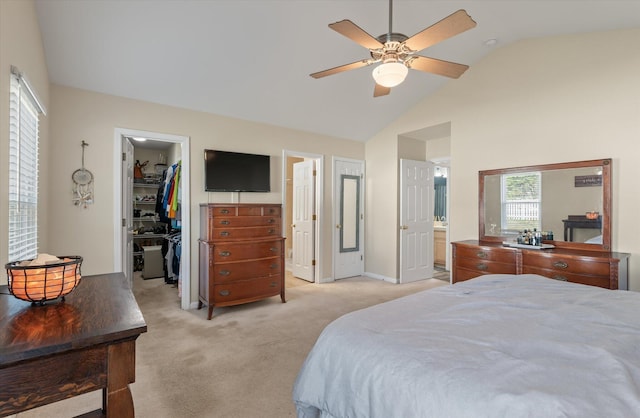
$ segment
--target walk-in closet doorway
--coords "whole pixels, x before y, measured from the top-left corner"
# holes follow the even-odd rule
[[[190,198],[189,193],[190,175],[189,141],[188,137],[165,134],[153,132],[116,128],[114,138],[114,224],[121,226],[114,228],[114,271],[123,271],[133,286],[133,278],[134,228],[140,228],[141,221],[134,222],[134,205],[133,180],[135,163],[134,146],[150,149],[152,154],[164,153],[169,159],[171,155],[180,160],[181,168],[180,180],[182,185],[179,189],[181,205],[185,210],[181,211],[181,225],[179,233],[180,241],[186,244],[181,246],[181,260],[179,268],[179,276],[181,280],[181,309],[188,309],[196,307],[198,302],[190,303],[191,288],[190,271],[191,264],[190,247]],[[133,138],[144,139],[144,142],[138,142]],[[175,162],[167,160],[165,164],[169,165]],[[163,152],[159,150],[168,150]]]

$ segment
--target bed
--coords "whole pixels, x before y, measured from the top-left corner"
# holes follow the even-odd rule
[[[535,275],[518,275],[489,275],[425,291],[351,313],[337,319],[325,328],[301,368],[293,388],[293,398],[299,418],[416,417],[640,417],[640,293],[606,289],[557,281]]]

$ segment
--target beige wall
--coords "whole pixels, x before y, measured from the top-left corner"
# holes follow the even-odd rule
[[[421,140],[400,136],[398,140],[398,159],[406,159],[418,161],[426,161],[426,142]]]
[[[33,2],[18,0],[0,0],[0,163],[0,167],[8,167],[9,108],[10,65],[16,66],[26,76],[44,107],[49,111],[49,83],[43,48]],[[48,116],[41,116],[39,132],[40,143],[39,180],[40,187],[38,215],[39,219],[39,252],[49,252],[47,224],[48,200],[51,195],[47,173],[50,165],[48,156],[50,148],[49,123],[51,111]],[[0,183],[0,263],[3,267],[8,258],[8,180],[4,174]],[[6,275],[0,275],[0,284],[6,284]]]
[[[50,243],[54,251],[67,254],[80,254],[84,256],[83,274],[92,274],[113,271],[114,227],[113,223],[114,189],[113,179],[114,159],[114,128],[123,128],[186,136],[190,137],[191,183],[188,189],[191,195],[191,261],[192,283],[197,283],[197,239],[199,235],[199,203],[231,202],[231,193],[204,193],[202,156],[205,147],[272,155],[272,193],[240,193],[240,202],[281,203],[282,190],[282,149],[326,155],[324,171],[325,194],[324,231],[325,242],[331,243],[331,155],[360,159],[364,158],[364,144],[267,125],[95,93],[56,85],[51,86],[51,107],[56,111],[50,128],[56,146],[51,148],[52,161],[64,162],[52,165],[49,171],[53,192],[57,197],[49,212],[50,235],[57,238]],[[85,165],[95,176],[95,204],[86,209],[75,207],[71,203],[69,178],[79,161],[80,143],[83,139],[90,143],[85,156]],[[325,276],[331,275],[331,249],[323,251],[322,269]],[[192,287],[191,302],[197,301],[197,286]]]
[[[366,174],[365,209],[365,273],[384,279],[394,279],[398,277],[396,261],[397,256],[396,251],[398,244],[397,227],[399,221],[397,217],[398,191],[398,147],[396,141],[390,141],[383,136],[369,140],[366,144],[365,161]]]
[[[379,155],[379,151],[396,142],[399,134],[451,122],[451,241],[478,238],[477,189],[478,170],[569,161],[613,158],[613,179],[612,242],[614,250],[632,253],[630,267],[630,288],[640,291],[640,247],[635,226],[640,205],[637,182],[640,177],[640,76],[640,29],[565,36],[522,41],[499,49],[471,67],[461,78],[450,82],[432,97],[423,101],[386,128],[367,143],[366,155]],[[397,238],[396,225],[381,222],[374,228],[368,223],[367,235],[369,241],[367,258],[377,268],[377,259],[396,265],[397,261],[394,257]],[[378,193],[368,193],[368,206],[392,219],[396,218],[396,202]],[[379,177],[367,163],[369,179]]]
[[[439,160],[448,160],[451,154],[450,148],[451,140],[449,136],[444,138],[440,138],[427,141],[426,146],[426,151],[428,161]]]

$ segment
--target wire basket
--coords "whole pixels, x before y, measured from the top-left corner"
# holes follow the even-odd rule
[[[8,287],[11,294],[19,299],[42,305],[47,301],[54,300],[60,298],[64,299],[65,295],[69,294],[80,282],[81,276],[80,268],[83,260],[81,256],[60,256],[61,262],[30,266],[21,266],[23,261],[10,262],[5,265],[8,277]]]

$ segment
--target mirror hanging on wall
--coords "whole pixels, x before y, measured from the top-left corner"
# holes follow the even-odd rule
[[[359,251],[359,228],[358,215],[360,211],[360,177],[351,175],[341,175],[341,196],[340,219],[340,252],[348,252]]]
[[[603,159],[489,170],[479,172],[480,209],[479,235],[481,240],[496,241],[512,241],[532,229],[540,232],[543,241],[551,241],[557,246],[590,249],[594,247],[609,250],[611,241],[611,159]]]

